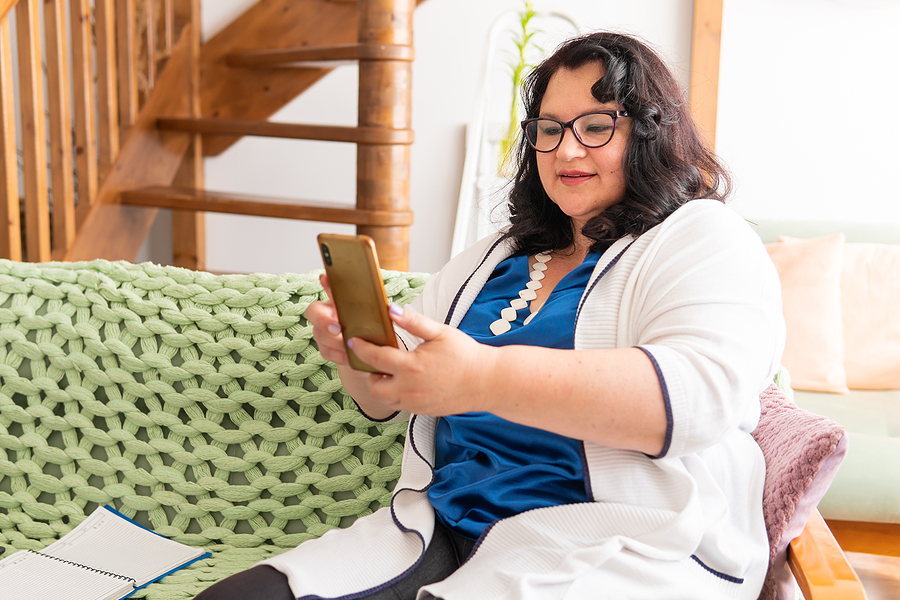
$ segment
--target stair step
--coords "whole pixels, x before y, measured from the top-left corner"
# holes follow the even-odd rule
[[[212,135],[253,136],[358,143],[363,144],[407,145],[412,144],[414,136],[411,129],[393,129],[366,127],[333,126],[313,125],[252,120],[203,117],[198,118],[180,117],[162,117],[157,123],[160,129]]]
[[[237,194],[185,188],[175,188],[160,186],[153,186],[122,191],[119,196],[120,204],[150,207],[280,218],[371,226],[410,226],[413,221],[413,213],[409,211],[364,210],[334,203],[303,201],[281,198]]]
[[[411,46],[383,44],[346,44],[330,46],[247,51],[226,55],[226,62],[229,66],[260,68],[285,67],[316,68],[332,68],[341,64],[351,64],[359,60],[382,60],[413,61],[414,50]]]

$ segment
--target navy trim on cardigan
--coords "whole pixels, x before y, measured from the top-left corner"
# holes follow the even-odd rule
[[[624,248],[608,263],[583,295],[579,303],[576,313],[574,323],[574,329],[577,329],[578,321],[583,307],[588,297],[593,291],[596,286],[606,274],[620,259],[624,254],[637,240],[635,239]]]
[[[670,448],[672,439],[674,425],[674,421],[670,397],[663,373],[657,361],[650,351],[640,346],[635,347],[644,352],[650,360],[654,368],[660,384],[663,396],[666,413],[667,426],[665,439],[663,447],[659,455],[650,457],[656,459],[663,458],[668,452]]]
[[[382,419],[376,419],[368,415],[359,405],[356,400],[351,397],[359,412],[369,420],[373,422],[380,423],[384,423],[394,418],[399,415],[401,411],[396,411],[387,417]]]
[[[496,241],[486,253],[477,267],[473,270],[459,289],[450,306],[444,322],[445,325],[449,325],[459,300],[462,294],[472,278],[480,269],[500,243],[506,239],[502,237]]]
[[[725,574],[710,567],[695,555],[691,554],[691,558],[707,571],[717,577],[729,582],[737,584],[744,584],[744,579]]]
[[[593,492],[588,460],[584,441],[580,441],[580,452],[582,463],[583,474],[586,496],[589,500],[593,501],[595,500]]]

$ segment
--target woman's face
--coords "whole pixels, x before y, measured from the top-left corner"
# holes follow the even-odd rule
[[[573,222],[577,234],[586,222],[623,199],[625,191],[623,159],[631,128],[631,119],[619,118],[616,122],[615,132],[608,144],[598,148],[585,148],[575,137],[571,129],[567,128],[559,148],[551,152],[537,152],[537,163],[540,179],[547,194]],[[592,96],[591,88],[603,75],[602,65],[598,62],[588,64],[574,70],[560,69],[551,77],[540,107],[540,116],[567,122],[585,113],[601,110],[623,110],[615,103],[602,103]]]

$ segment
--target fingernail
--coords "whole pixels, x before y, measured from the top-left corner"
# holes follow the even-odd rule
[[[339,326],[336,324],[328,324],[327,329],[332,335],[336,335],[340,334],[341,330]]]
[[[391,303],[391,304],[389,308],[390,312],[396,316],[402,316],[404,312],[403,308],[399,305],[395,303]]]
[[[355,338],[352,338],[346,342],[347,347],[351,348],[352,349],[354,347],[355,343]]]

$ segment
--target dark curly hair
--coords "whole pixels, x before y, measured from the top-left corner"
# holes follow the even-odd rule
[[[687,108],[683,90],[661,58],[647,45],[631,36],[607,32],[596,32],[569,40],[529,74],[523,92],[526,118],[538,118],[543,97],[552,76],[560,69],[577,69],[594,61],[603,64],[604,74],[591,88],[592,95],[601,103],[616,102],[632,117],[632,127],[623,162],[626,191],[623,199],[586,223],[581,233],[594,241],[591,248],[597,250],[626,234],[639,235],[660,223],[679,207],[690,200],[708,198],[724,201],[731,190],[731,176],[703,140]],[[521,137],[516,153],[517,171],[509,197],[511,227],[505,236],[514,238],[517,252],[533,254],[540,251],[565,249],[572,245],[574,237],[570,220],[546,194],[539,177],[535,150]]]

